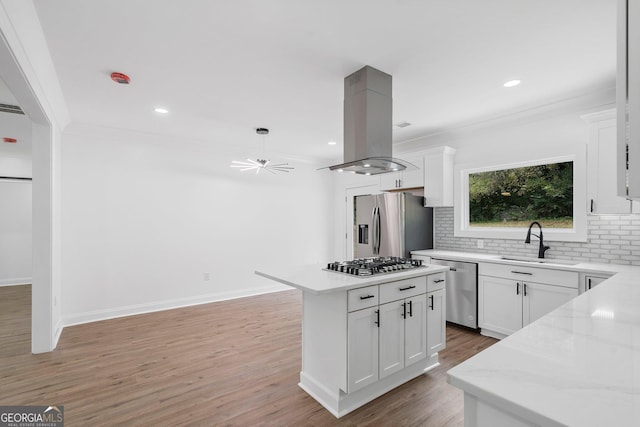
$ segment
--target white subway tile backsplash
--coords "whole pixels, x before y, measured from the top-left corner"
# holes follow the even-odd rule
[[[587,243],[565,242],[548,242],[551,247],[546,256],[551,259],[564,259],[598,263],[609,263],[629,265],[640,265],[640,215],[636,214],[628,215],[589,215],[587,227],[588,239]],[[477,238],[462,238],[454,237],[453,208],[434,208],[434,226],[435,232],[434,245],[435,249],[500,254],[533,257],[537,256],[538,244],[527,245],[521,241],[497,239],[484,239],[484,249],[477,249]]]

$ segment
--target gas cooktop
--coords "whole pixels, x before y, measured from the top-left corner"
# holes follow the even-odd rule
[[[422,260],[397,257],[373,257],[369,258],[363,258],[350,261],[337,261],[328,264],[326,270],[358,276],[369,276],[396,272],[423,267]]]

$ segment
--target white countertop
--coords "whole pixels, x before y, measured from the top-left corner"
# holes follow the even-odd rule
[[[483,253],[467,252],[447,251],[434,249],[432,250],[420,250],[411,252],[412,255],[418,255],[436,258],[441,258],[455,261],[480,262],[487,262],[516,265],[534,267],[582,272],[596,274],[614,274],[620,272],[640,271],[640,268],[626,265],[599,263],[592,263],[566,260],[545,258],[543,263],[535,263],[523,261],[502,259],[503,255]],[[517,255],[512,258],[522,258]]]
[[[544,426],[640,426],[640,285],[640,267],[583,263],[565,268],[581,271],[620,272],[613,277],[447,372],[449,383],[499,408]],[[458,260],[497,261],[489,257],[498,255],[467,254],[445,251],[420,251],[423,255]]]
[[[446,266],[430,265],[404,271],[383,274],[371,276],[357,276],[325,270],[325,265],[315,264],[317,265],[295,266],[262,267],[256,270],[255,274],[298,289],[316,294],[351,289],[430,274],[449,270]]]

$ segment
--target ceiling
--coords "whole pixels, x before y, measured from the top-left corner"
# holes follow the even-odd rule
[[[411,126],[394,129],[394,144],[468,124],[615,86],[615,2],[610,0],[447,0],[334,0],[312,1],[288,0],[108,0],[34,0],[72,121],[203,140],[214,145],[249,147],[256,143],[255,127],[269,127],[267,150],[288,157],[305,157],[325,161],[342,159],[342,110],[344,77],[367,64],[393,75],[393,123],[410,122]],[[115,70],[131,76],[131,85],[116,85],[108,76]],[[523,84],[507,90],[502,83],[516,78]],[[171,111],[163,117],[152,110],[159,105]]]

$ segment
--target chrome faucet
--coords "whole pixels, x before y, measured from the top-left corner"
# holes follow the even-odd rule
[[[534,225],[538,226],[540,231],[539,234],[540,235],[534,234],[533,235],[539,238],[539,249],[538,258],[543,258],[546,250],[550,249],[550,247],[544,245],[542,227],[540,223],[535,221],[530,224],[526,237],[526,238],[524,243],[529,244],[531,243],[531,234],[532,234],[531,230]]]

